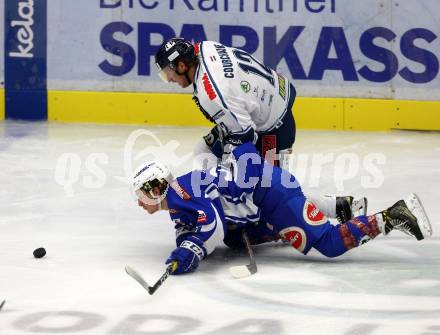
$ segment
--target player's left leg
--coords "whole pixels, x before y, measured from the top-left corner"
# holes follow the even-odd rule
[[[307,254],[310,250],[313,247],[328,257],[336,257],[342,255],[347,251],[377,236],[380,232],[379,225],[375,216],[361,216],[342,224],[335,226],[330,223],[325,215],[315,204],[304,197],[294,197],[284,204],[279,205],[276,212],[269,220],[281,238],[303,254]]]
[[[324,236],[331,230],[333,226],[321,210],[312,202],[302,195],[297,196],[292,196],[290,199],[281,201],[279,205],[268,220],[273,227],[274,232],[277,233],[282,240],[292,245],[292,247],[306,255],[312,247]]]
[[[420,240],[432,235],[432,227],[420,201],[415,194],[412,194],[404,200],[399,201],[391,207],[374,215],[368,216],[360,216],[341,224],[332,227],[315,243],[314,247],[324,255],[330,257],[336,257],[351,249],[359,246],[374,238],[381,233],[386,235],[391,231],[395,229],[403,232]]]
[[[295,141],[296,133],[296,127],[294,118],[292,113],[286,112],[279,127],[267,133],[259,133],[259,137],[256,146],[261,155],[269,162],[286,170],[289,171],[290,163],[292,152],[292,147]],[[357,199],[351,196],[318,196],[311,197],[316,206],[329,218],[335,218],[342,223],[356,216],[362,215],[366,215],[367,211],[367,200],[365,197]],[[278,156],[274,156],[275,152]]]
[[[374,238],[381,233],[377,219],[375,214],[370,216],[360,216],[338,225],[329,227],[325,234],[321,238],[317,240],[313,247],[319,251],[322,254],[328,257],[336,257],[341,255],[351,249],[359,246]]]

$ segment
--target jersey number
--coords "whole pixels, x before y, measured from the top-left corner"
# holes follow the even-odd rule
[[[242,62],[238,62],[239,67],[246,73],[252,73],[259,76],[264,78],[270,82],[274,86],[275,81],[271,71],[268,67],[261,63],[249,54],[241,50],[235,49],[234,48],[233,53],[236,58]]]

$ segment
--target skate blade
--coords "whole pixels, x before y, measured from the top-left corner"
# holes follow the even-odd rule
[[[432,227],[428,217],[424,208],[419,198],[415,193],[411,193],[404,201],[408,208],[417,219],[418,224],[422,233],[423,237],[428,237],[432,236]]]

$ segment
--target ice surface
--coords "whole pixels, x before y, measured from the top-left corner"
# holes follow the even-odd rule
[[[216,334],[369,334],[440,334],[440,211],[439,200],[440,178],[440,133],[431,132],[339,132],[299,131],[294,149],[297,154],[291,166],[308,192],[328,194],[351,194],[369,197],[370,213],[385,208],[411,192],[417,192],[433,224],[434,234],[431,239],[419,242],[399,232],[375,240],[336,259],[327,259],[313,251],[304,257],[288,245],[272,244],[254,247],[259,271],[247,279],[233,279],[228,270],[230,266],[249,263],[246,254],[220,248],[201,264],[196,274],[170,277],[152,297],[124,272],[124,265],[132,265],[152,285],[165,269],[164,262],[174,245],[173,225],[164,212],[150,217],[135,205],[125,179],[127,172],[152,153],[172,164],[177,175],[191,170],[190,152],[207,128],[158,128],[138,126],[3,122],[0,127],[0,300],[7,299],[0,313],[0,334]],[[47,257],[34,259],[31,252],[40,245],[47,249]]]

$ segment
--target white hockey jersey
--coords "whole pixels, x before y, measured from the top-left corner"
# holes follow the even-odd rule
[[[208,119],[225,128],[226,132],[232,134],[245,133],[250,127],[259,132],[267,132],[276,128],[281,124],[281,120],[287,111],[290,93],[290,86],[287,79],[273,70],[265,66],[249,54],[239,49],[227,47],[219,43],[210,41],[205,41],[195,45],[196,53],[200,62],[195,73],[193,98],[202,112]]]

